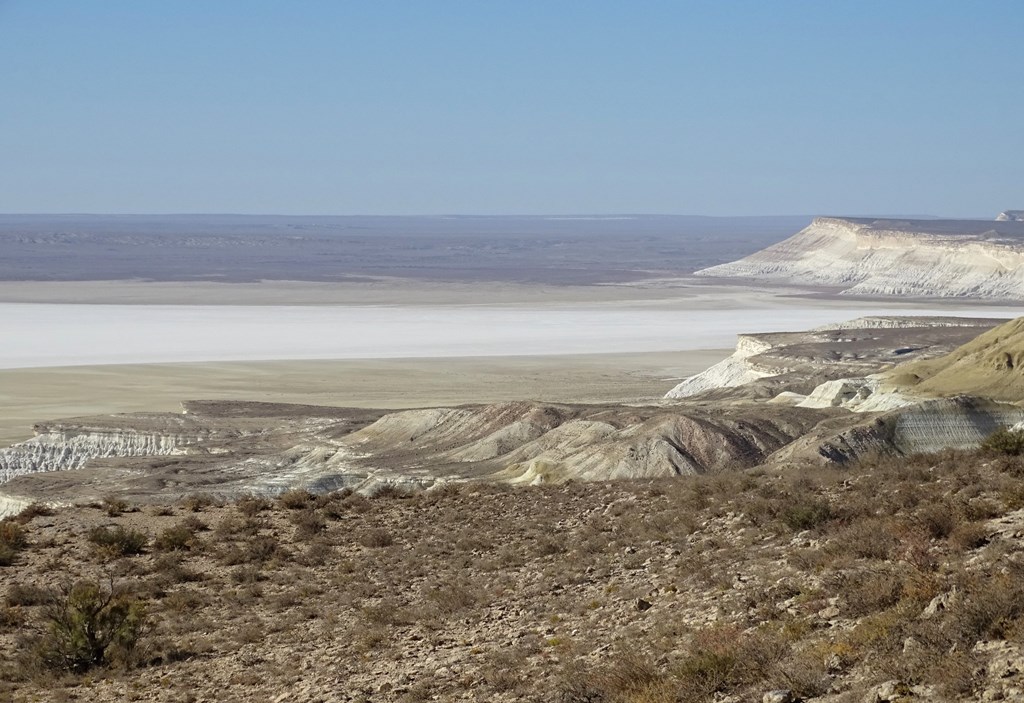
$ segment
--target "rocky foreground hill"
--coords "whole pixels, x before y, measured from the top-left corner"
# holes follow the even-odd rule
[[[830,703],[1022,700],[1024,688],[1024,461],[993,451],[858,462],[839,471],[816,464],[648,481],[589,482],[516,488],[498,483],[455,484],[414,495],[386,489],[369,498],[343,490],[317,496],[293,490],[274,500],[247,498],[225,505],[200,493],[173,505],[139,506],[115,499],[55,511],[36,506],[0,524],[0,700],[37,701],[271,701],[284,702],[555,701],[562,703],[787,702]]]
[[[767,282],[831,288],[848,295],[875,296],[965,297],[993,300],[1024,300],[1024,222],[1009,211],[995,221],[973,220],[882,220],[859,218],[817,217],[809,226],[792,237],[739,260],[697,271],[697,276],[752,279]]]

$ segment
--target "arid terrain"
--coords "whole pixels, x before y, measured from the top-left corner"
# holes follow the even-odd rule
[[[958,300],[838,300],[813,287],[749,287],[685,278],[710,250],[672,265],[644,269],[647,253],[583,281],[552,254],[563,248],[589,272],[588,252],[558,235],[508,235],[539,267],[526,278],[463,268],[453,253],[404,278],[386,278],[371,254],[336,268],[362,277],[257,280],[253,270],[220,284],[211,268],[197,280],[77,280],[4,282],[0,297],[28,330],[65,331],[78,347],[53,346],[57,354],[140,354],[120,335],[133,333],[178,359],[204,337],[184,330],[221,309],[265,324],[272,340],[279,321],[345,308],[371,320],[398,312],[440,330],[461,314],[479,315],[457,329],[510,336],[524,355],[430,358],[429,345],[455,349],[473,338],[446,332],[415,342],[421,357],[221,360],[213,346],[194,346],[206,361],[0,369],[0,433],[13,443],[0,453],[0,622],[0,693],[15,701],[223,700],[320,701],[525,700],[591,703],[1016,700],[1024,696],[1024,594],[1020,587],[1022,441],[1007,429],[1023,422],[1017,309]],[[255,245],[261,265],[285,266],[266,256],[275,243],[228,230],[163,241],[113,231],[20,234],[11,241],[18,257],[80,244],[87,257],[123,236],[127,266],[157,245],[211,250]],[[166,327],[166,305],[181,306],[180,324]],[[587,329],[586,353],[564,353]],[[530,339],[552,346],[552,354],[530,353]],[[340,331],[365,343],[370,338],[355,325]],[[131,324],[103,328],[93,313]],[[731,329],[742,320],[763,321],[763,329]],[[599,353],[641,339],[633,352]],[[407,246],[426,231],[396,238]],[[245,345],[230,328],[222,337]]]
[[[1022,459],[997,454],[948,454],[893,461],[870,459],[839,470],[813,465],[648,481],[591,482],[515,488],[499,484],[459,484],[411,495],[386,490],[369,499],[346,491],[315,496],[294,490],[271,502],[253,497],[225,506],[199,494],[173,506],[140,508],[114,499],[55,512],[35,508],[2,525],[12,565],[0,568],[0,695],[11,701],[499,701],[626,702],[715,701],[792,700],[823,702],[1017,700],[1024,696]],[[72,583],[81,582],[77,598],[103,597],[109,588],[134,616],[127,629],[140,635],[110,648],[111,667],[63,675],[46,664],[69,649],[52,623],[62,615]]]

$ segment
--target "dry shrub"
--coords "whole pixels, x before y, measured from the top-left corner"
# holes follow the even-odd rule
[[[988,577],[980,576],[968,585],[963,597],[950,613],[955,630],[963,641],[970,643],[984,639],[1006,639],[1011,636],[1024,634],[1024,584],[1017,574],[1000,574]]]
[[[148,535],[140,531],[126,529],[120,525],[113,528],[97,527],[89,531],[88,540],[103,554],[107,556],[125,556],[141,554],[144,550],[149,540]]]
[[[261,521],[253,517],[245,517],[230,514],[221,518],[214,527],[214,533],[217,538],[222,539],[232,539],[238,537],[252,536],[257,535],[262,526]]]
[[[318,567],[323,566],[331,559],[334,554],[334,549],[333,545],[320,541],[316,541],[309,546],[297,559],[298,562],[307,567]]]
[[[123,499],[117,496],[109,495],[103,498],[101,503],[102,507],[110,517],[115,517],[129,511],[129,504]]]
[[[779,518],[791,531],[798,532],[816,529],[831,520],[834,516],[832,509],[827,500],[814,496],[799,496],[791,501],[782,508],[779,514]]]
[[[407,499],[413,497],[415,493],[407,487],[400,486],[396,484],[388,483],[375,487],[371,492],[369,497],[372,499]]]
[[[26,532],[22,526],[15,521],[10,519],[4,519],[0,524],[0,566],[8,566],[14,563],[18,552],[24,549],[28,546],[28,542]]]
[[[35,502],[28,506],[10,519],[13,521],[23,525],[29,523],[36,517],[47,516],[51,516],[55,514],[55,510],[43,503]]]
[[[151,572],[158,578],[158,582],[167,586],[180,583],[200,581],[204,578],[202,574],[185,566],[179,551],[159,555],[153,563]]]
[[[207,508],[217,506],[219,503],[215,497],[208,493],[194,493],[184,498],[181,504],[184,509],[193,512],[200,512]]]
[[[287,561],[290,555],[281,545],[276,537],[269,535],[258,535],[241,545],[232,544],[219,550],[218,559],[222,564],[230,566],[245,564],[261,564],[274,560],[282,562]]]
[[[483,601],[483,593],[472,584],[460,582],[443,582],[432,586],[427,589],[425,596],[426,600],[432,604],[441,615],[452,615],[475,607]]]
[[[51,595],[49,591],[37,586],[18,583],[13,583],[8,589],[6,597],[6,604],[9,606],[23,606],[21,607],[42,605],[48,602]]]
[[[359,537],[358,542],[363,546],[369,548],[382,548],[390,546],[394,543],[394,538],[386,529],[380,528],[372,528],[363,532]]]
[[[236,509],[244,516],[251,519],[261,512],[271,510],[272,504],[269,500],[261,496],[251,495],[240,497],[235,503]]]
[[[929,536],[935,539],[943,539],[949,537],[961,522],[962,518],[960,509],[948,501],[929,503],[916,510],[915,517],[917,521]]]
[[[324,531],[326,527],[325,521],[311,508],[307,508],[294,512],[289,517],[289,521],[296,526],[295,538],[298,540],[306,540]]]
[[[839,531],[829,545],[830,549],[840,554],[847,554],[856,558],[884,560],[890,558],[899,543],[895,525],[892,520],[884,518],[866,518],[852,523]]]
[[[848,613],[855,618],[886,610],[899,602],[903,594],[903,576],[895,570],[886,568],[878,568],[842,575],[837,590],[844,594]]]
[[[985,545],[989,540],[989,530],[982,524],[974,522],[968,522],[959,525],[954,531],[950,537],[950,542],[961,550],[966,551],[973,550]]]
[[[164,529],[154,541],[154,548],[164,552],[197,550],[201,545],[201,541],[196,534],[195,525],[184,521],[176,525]]]
[[[298,510],[312,507],[317,498],[312,493],[305,489],[291,489],[278,496],[278,502],[281,507],[291,510]]]
[[[578,669],[566,673],[560,686],[559,699],[562,703],[675,703],[678,699],[676,688],[671,679],[643,657],[633,653],[627,653],[618,656],[608,665],[599,671],[589,674]]]

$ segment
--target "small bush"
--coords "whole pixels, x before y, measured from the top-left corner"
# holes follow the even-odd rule
[[[957,527],[961,518],[959,511],[951,504],[945,502],[929,504],[917,512],[916,517],[930,537],[937,539],[949,537]]]
[[[108,516],[115,517],[129,511],[129,505],[125,500],[113,495],[108,495],[103,498],[102,503],[102,508],[106,511]]]
[[[413,497],[413,492],[396,484],[387,483],[378,486],[371,491],[370,498],[375,499],[403,499]]]
[[[33,606],[42,605],[48,602],[50,597],[50,592],[37,586],[14,583],[9,587],[5,602],[9,606]]]
[[[394,540],[392,536],[387,530],[380,528],[372,528],[361,534],[358,541],[362,546],[370,548],[382,548],[387,547],[393,544]]]
[[[54,510],[45,504],[36,502],[31,504],[16,515],[13,519],[16,522],[23,525],[32,521],[35,517],[46,516],[51,516],[55,514]]]
[[[308,508],[292,513],[290,520],[296,527],[296,539],[301,540],[305,540],[310,538],[323,531],[326,527],[326,522],[312,509]]]
[[[252,495],[248,495],[238,499],[235,505],[238,510],[244,516],[250,518],[255,517],[259,512],[271,510],[272,506],[270,501],[260,496]]]
[[[294,510],[304,509],[311,506],[316,500],[315,496],[307,490],[303,489],[292,489],[283,493],[278,497],[278,501],[281,506],[287,509]]]
[[[144,550],[149,538],[144,532],[126,529],[120,525],[114,528],[102,527],[96,527],[88,533],[88,540],[104,553],[113,556],[125,556],[141,554]]]
[[[178,551],[191,551],[199,546],[199,540],[194,526],[184,521],[177,525],[164,529],[158,536],[154,542],[154,547],[163,552]]]
[[[1012,456],[1018,456],[1024,453],[1024,432],[1012,430],[1004,427],[992,433],[983,440],[980,445],[982,449],[990,452]]]
[[[796,532],[811,530],[827,522],[833,518],[833,513],[829,504],[826,500],[815,498],[809,498],[796,501],[782,509],[780,519],[792,530]]]
[[[8,566],[14,563],[18,552],[26,548],[28,544],[25,529],[14,520],[8,519],[0,522],[0,566]]]
[[[50,668],[80,673],[94,667],[118,663],[127,664],[146,624],[146,609],[144,603],[96,582],[82,581],[54,596],[46,611],[48,630],[36,652],[43,664]]]
[[[201,512],[203,509],[217,505],[217,500],[211,495],[207,493],[197,493],[187,496],[182,502],[183,508],[192,512]]]

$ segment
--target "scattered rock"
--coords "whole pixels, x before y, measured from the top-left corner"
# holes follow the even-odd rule
[[[645,612],[653,607],[652,603],[642,598],[636,598],[633,603],[633,608],[640,612]]]

